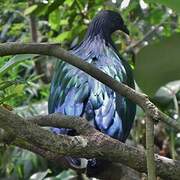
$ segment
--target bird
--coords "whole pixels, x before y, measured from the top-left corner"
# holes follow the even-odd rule
[[[65,115],[85,117],[92,126],[101,132],[109,136],[122,142],[125,142],[129,134],[132,127],[136,112],[136,105],[130,100],[122,96],[81,70],[63,61],[59,60],[56,64],[50,87],[50,93],[48,103],[48,108],[49,114],[54,113],[61,113]],[[82,41],[76,46],[69,50],[70,53],[79,57],[84,61],[93,65],[119,82],[123,83],[134,89],[135,85],[132,70],[127,61],[122,58],[111,37],[115,31],[119,30],[126,34],[129,34],[128,29],[119,13],[111,10],[101,10],[92,20]],[[52,131],[57,134],[75,135],[75,131],[71,129],[61,128],[52,128]],[[71,165],[79,166],[83,166],[81,159],[76,158],[66,157]],[[99,163],[96,159],[88,159],[85,166],[94,167]]]

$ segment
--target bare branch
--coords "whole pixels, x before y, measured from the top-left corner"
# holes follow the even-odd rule
[[[163,122],[180,131],[180,124],[162,112],[148,99],[147,95],[137,92],[129,87],[115,80],[111,77],[92,65],[88,63],[73,55],[61,48],[60,48],[58,44],[34,44],[8,43],[3,43],[5,44],[0,44],[0,56],[10,55],[21,54],[40,54],[45,55],[54,56],[82,70],[101,82],[109,87],[118,93],[128,98],[141,107],[145,112],[147,116],[156,121],[162,120]]]
[[[77,132],[78,133],[82,135],[86,135],[89,134],[94,133],[94,128],[90,125],[86,119],[79,117],[69,116],[65,116],[62,114],[58,113],[54,113],[49,115],[43,116],[39,116],[33,117],[26,119],[29,121],[37,124],[41,126],[49,126],[59,128],[68,128],[75,129]],[[58,120],[61,119],[61,121]]]
[[[156,171],[155,166],[154,149],[154,124],[152,120],[148,117],[146,117],[146,151],[147,163],[148,179],[151,180],[156,180]]]
[[[143,42],[149,40],[147,39],[153,35],[153,34],[157,32],[160,27],[163,26],[164,23],[168,20],[169,16],[168,14],[159,24],[149,30],[143,37],[143,38],[139,40],[134,43],[130,44],[123,53],[127,53],[132,51],[136,48],[140,46],[142,46],[142,44]]]
[[[147,172],[146,163],[146,159],[145,152],[136,148],[127,145],[109,137],[110,136],[105,135],[89,126],[82,118],[64,117],[60,115],[58,120],[58,114],[51,115],[45,116],[44,121],[42,116],[37,117],[37,121],[35,117],[34,117],[28,121],[9,111],[1,107],[0,108],[0,127],[4,129],[8,133],[12,135],[17,138],[11,143],[20,147],[28,149],[45,156],[45,157],[54,158],[56,154],[58,157],[65,156],[79,157],[90,158],[96,158],[109,160],[115,162],[120,162],[140,172]],[[174,179],[179,179],[180,175],[180,162],[156,155],[155,158],[156,163],[157,175],[163,178]],[[74,124],[74,123],[79,121],[84,130],[83,132],[87,131],[91,133],[85,135],[73,136],[73,137],[65,135],[56,135],[40,127],[36,124],[31,122],[41,123],[41,125],[57,126],[73,128],[78,131],[81,131],[81,128]],[[50,123],[52,120],[52,125]]]

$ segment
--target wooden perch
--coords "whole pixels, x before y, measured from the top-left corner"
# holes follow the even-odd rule
[[[88,124],[87,120],[81,118],[68,116],[64,116],[57,113],[49,115],[43,116],[39,116],[27,119],[24,119],[17,115],[7,110],[0,106],[0,127],[4,129],[7,137],[13,137],[11,143],[22,148],[27,149],[39,154],[48,159],[53,160],[62,156],[68,156],[90,158],[96,158],[108,160],[115,162],[119,162],[132,168],[140,172],[147,172],[146,163],[146,159],[145,152],[136,148],[129,146],[114,139],[98,131]],[[157,175],[165,179],[169,179],[178,180],[180,176],[180,162],[157,155],[155,155],[155,159],[157,172]],[[80,135],[74,136],[60,135],[56,135],[40,127],[39,125],[44,126],[58,127],[71,128],[76,130]],[[0,141],[3,142],[6,138],[1,136]]]

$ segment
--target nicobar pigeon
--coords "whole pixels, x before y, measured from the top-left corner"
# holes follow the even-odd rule
[[[98,130],[120,141],[125,142],[131,130],[136,110],[136,105],[129,100],[113,91],[113,90],[79,69],[62,61],[58,61],[56,65],[51,84],[48,108],[50,113],[58,112],[67,115],[84,117]],[[120,30],[127,34],[130,34],[119,13],[108,10],[104,10],[99,12],[89,25],[86,35],[81,43],[70,50],[70,52],[85,61],[92,64],[113,78],[120,82],[124,83],[132,88],[135,88],[132,71],[129,65],[120,55],[111,38],[112,33],[117,30]],[[75,131],[70,129],[59,128],[53,128],[53,132],[57,134],[62,134],[75,135]],[[82,159],[78,159],[67,157],[68,162],[72,165],[82,167]],[[96,167],[97,163],[96,159],[86,160],[88,167]]]

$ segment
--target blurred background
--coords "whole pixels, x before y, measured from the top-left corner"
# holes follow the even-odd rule
[[[0,43],[11,42],[37,42],[60,43],[61,47],[68,49],[74,46],[81,41],[87,29],[88,25],[97,12],[103,9],[110,9],[121,13],[130,32],[129,38],[120,32],[116,32],[113,36],[114,41],[121,54],[131,65],[133,69],[138,91],[146,93],[150,98],[161,110],[169,115],[176,121],[180,121],[179,115],[180,101],[180,0],[174,0],[169,1],[165,0],[85,0],[22,0],[0,0]],[[32,55],[21,55],[0,57],[0,104],[11,110],[15,110],[18,114],[24,117],[42,114],[47,114],[47,102],[51,77],[56,58],[52,57]],[[76,173],[72,170],[62,170],[41,157],[30,152],[16,147],[0,144],[0,179],[44,179],[48,180],[61,179],[66,180],[76,178]],[[173,129],[159,122],[155,127],[155,151],[159,154],[174,159],[180,159],[180,134]],[[145,148],[145,117],[142,110],[138,108],[134,127],[127,143],[143,149]]]

